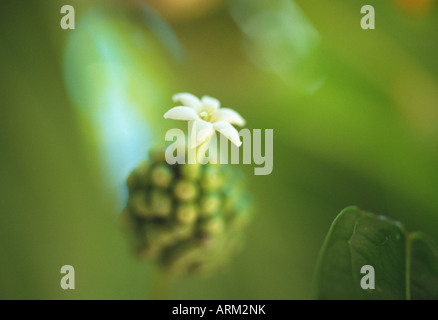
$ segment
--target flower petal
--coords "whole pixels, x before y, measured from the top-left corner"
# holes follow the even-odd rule
[[[191,141],[191,147],[199,146],[203,142],[210,137],[210,135],[214,132],[212,124],[199,118],[192,123],[192,127],[191,132],[192,132]],[[194,139],[193,134],[196,134],[196,139]],[[194,141],[196,140],[196,145],[194,145],[193,141]]]
[[[189,107],[193,109],[198,113],[201,111],[202,107],[202,103],[199,98],[198,98],[192,94],[188,93],[180,93],[173,95],[173,101],[176,102],[180,102],[185,106]]]
[[[233,124],[241,126],[245,125],[245,121],[239,113],[231,109],[227,108],[220,108],[213,113],[211,118],[211,122],[225,121],[231,124]]]
[[[214,111],[218,109],[220,106],[220,102],[216,99],[212,97],[208,96],[203,96],[201,100],[205,111],[209,113]]]
[[[225,121],[219,121],[212,124],[215,130],[219,132],[223,135],[238,147],[240,147],[242,143],[240,140],[240,137],[238,131],[229,123]]]
[[[195,120],[199,118],[196,112],[192,108],[183,106],[178,106],[171,109],[164,114],[164,118],[168,119],[181,120]]]

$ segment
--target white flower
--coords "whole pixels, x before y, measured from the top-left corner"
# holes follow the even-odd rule
[[[239,148],[242,143],[237,130],[231,124],[242,126],[245,124],[245,120],[234,110],[227,108],[220,108],[220,102],[216,99],[208,96],[204,96],[200,99],[189,93],[180,93],[173,96],[173,102],[179,102],[183,105],[174,107],[164,114],[164,118],[168,119],[193,121],[193,128],[196,134],[196,146],[198,146],[211,137],[215,130],[222,134]]]

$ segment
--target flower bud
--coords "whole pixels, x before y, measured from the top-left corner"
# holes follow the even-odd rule
[[[173,177],[173,172],[168,166],[164,165],[160,165],[153,169],[153,170],[151,174],[151,178],[154,185],[158,187],[165,188],[169,187],[172,181]]]

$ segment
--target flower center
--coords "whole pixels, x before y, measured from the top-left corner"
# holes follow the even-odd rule
[[[209,115],[209,113],[208,113],[204,111],[205,112],[201,112],[199,115],[202,120],[207,121],[208,121]]]

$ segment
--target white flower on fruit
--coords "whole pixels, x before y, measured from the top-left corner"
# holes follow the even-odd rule
[[[220,108],[220,102],[216,99],[208,96],[204,96],[200,99],[189,93],[180,93],[173,96],[173,102],[179,102],[183,105],[174,107],[164,114],[164,118],[178,120],[192,121],[192,127],[196,134],[196,143],[192,142],[193,146],[198,146],[210,138],[213,134],[215,130],[222,134],[234,144],[239,147],[242,143],[238,132],[232,125],[244,126],[245,121],[240,114],[233,110],[228,108]]]

